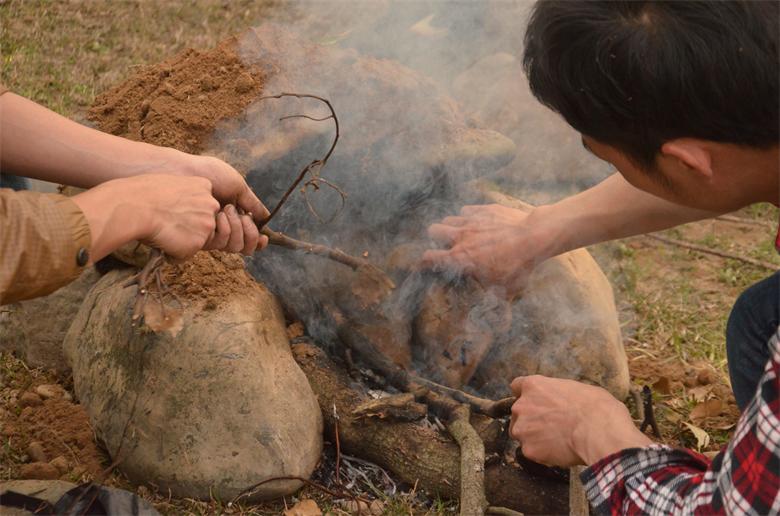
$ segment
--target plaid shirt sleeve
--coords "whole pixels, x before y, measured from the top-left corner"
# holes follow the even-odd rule
[[[780,513],[780,329],[768,343],[772,354],[753,400],[742,414],[730,443],[711,462],[704,456],[690,450],[678,449],[656,444],[643,448],[628,449],[603,458],[582,473],[582,481],[595,512],[602,514],[747,514],[763,515]]]

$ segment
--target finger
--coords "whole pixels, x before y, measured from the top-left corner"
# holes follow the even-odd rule
[[[216,227],[214,232],[204,246],[204,250],[222,249],[226,246],[230,233],[230,228],[227,217],[224,212],[219,212],[216,217]]]
[[[244,247],[243,228],[241,221],[235,207],[231,205],[226,205],[225,210],[230,228],[230,234],[226,246],[224,250],[228,252],[236,253],[241,251]]]
[[[517,377],[510,383],[510,388],[514,396],[519,397],[521,396],[524,382],[526,377]]]
[[[448,245],[452,245],[459,235],[461,229],[454,227],[438,223],[436,224],[432,224],[428,229],[428,235],[436,241]]]
[[[248,215],[244,215],[240,217],[241,223],[242,223],[244,246],[241,253],[247,256],[251,256],[257,248],[260,237],[260,235],[256,225]]]
[[[420,261],[423,268],[433,269],[446,267],[452,264],[452,258],[449,250],[428,250],[424,252]]]
[[[253,219],[258,222],[265,219],[269,214],[268,210],[251,189],[247,186],[239,196],[236,204],[246,212],[251,213]]]
[[[260,235],[260,238],[258,242],[257,251],[260,251],[264,249],[268,246],[269,242],[269,238],[265,235]]]
[[[484,212],[488,205],[466,205],[461,208],[460,212],[462,216],[466,217],[480,214]]]
[[[468,218],[460,216],[448,216],[441,221],[441,224],[454,227],[462,227],[468,224],[470,221]]]

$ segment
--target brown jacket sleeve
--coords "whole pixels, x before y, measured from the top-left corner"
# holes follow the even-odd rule
[[[77,278],[89,261],[88,251],[91,243],[89,226],[82,212],[72,200],[62,195],[26,191],[16,192],[9,189],[0,189],[0,305],[44,295],[52,292]]]

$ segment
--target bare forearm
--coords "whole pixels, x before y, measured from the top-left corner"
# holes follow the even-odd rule
[[[133,176],[167,168],[177,159],[178,151],[129,140],[98,131],[79,124],[18,95],[8,93],[0,97],[0,164],[4,170],[28,177],[86,188],[114,179]]]
[[[702,211],[674,204],[632,187],[620,174],[614,174],[595,187],[551,205],[539,207],[538,219],[556,227],[556,254],[597,243],[665,229],[686,223],[716,216],[717,213]]]

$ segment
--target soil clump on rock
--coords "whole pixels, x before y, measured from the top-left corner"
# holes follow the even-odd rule
[[[87,115],[101,130],[131,139],[174,148],[188,153],[198,153],[221,119],[238,116],[257,97],[263,86],[265,74],[258,68],[244,65],[237,52],[235,38],[229,38],[212,50],[189,49],[161,63],[146,67],[125,83],[100,95]]]

